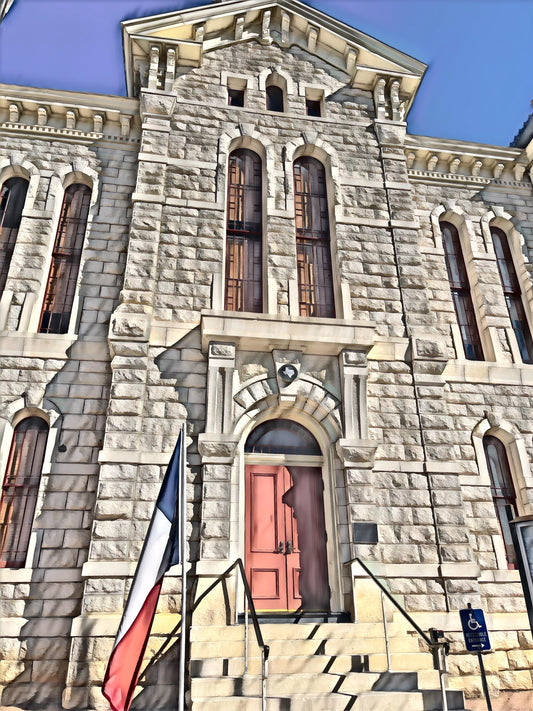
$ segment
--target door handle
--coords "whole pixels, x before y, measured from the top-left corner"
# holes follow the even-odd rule
[[[280,541],[278,547],[278,552],[283,555],[285,551],[284,550],[284,542],[282,541]]]
[[[286,546],[285,555],[288,555],[292,553],[292,549],[293,550],[291,541],[290,540],[286,542]]]

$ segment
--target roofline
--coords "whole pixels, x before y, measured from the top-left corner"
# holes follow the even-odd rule
[[[220,13],[219,9],[227,10],[227,14],[231,14],[235,11],[258,10],[274,6],[278,6],[288,11],[298,12],[309,20],[319,25],[348,42],[360,45],[370,52],[380,54],[390,61],[402,64],[409,71],[422,77],[427,69],[426,64],[398,50],[368,34],[362,32],[320,10],[315,9],[299,0],[226,0],[222,2],[206,4],[180,11],[166,13],[135,19],[123,21],[121,25],[123,33],[123,41],[130,33],[129,28],[137,24],[152,23],[155,29],[159,26],[168,24],[169,20],[186,23],[191,21],[190,17],[197,16],[198,21]],[[125,51],[127,42],[123,42]]]
[[[506,156],[510,158],[520,156],[523,151],[519,148],[471,142],[458,139],[443,138],[410,134],[406,135],[405,148],[413,147],[426,148],[433,151],[439,151],[467,153],[474,155],[482,154],[496,158]]]
[[[8,99],[41,102],[68,104],[77,106],[82,105],[88,108],[100,108],[108,110],[117,110],[121,108],[125,110],[134,111],[138,109],[138,99],[119,95],[103,94],[66,90],[24,86],[0,83],[0,97]]]

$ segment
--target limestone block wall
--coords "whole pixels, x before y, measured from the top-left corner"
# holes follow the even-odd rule
[[[1,466],[5,470],[14,425],[23,418],[37,413],[51,425],[28,558],[22,569],[0,568],[2,644],[0,692],[2,707],[61,709],[62,695],[67,680],[72,620],[81,612],[83,591],[82,568],[88,556],[99,471],[98,454],[102,447],[111,381],[110,357],[107,342],[108,321],[120,294],[130,217],[130,203],[136,175],[137,145],[132,112],[137,102],[119,99],[117,105],[128,112],[130,120],[127,136],[122,134],[118,114],[107,116],[104,99],[100,119],[85,114],[75,130],[70,115],[68,127],[57,105],[47,113],[45,126],[26,105],[27,96],[10,87],[4,90],[11,101],[17,99],[18,115],[4,113],[4,95],[0,104],[0,181],[17,174],[30,178],[30,186],[6,287],[1,300],[0,368]],[[64,189],[69,181],[91,185],[92,202],[75,301],[76,314],[66,335],[36,333]],[[73,97],[60,91],[52,97],[65,103]],[[39,98],[46,103],[44,91]]]

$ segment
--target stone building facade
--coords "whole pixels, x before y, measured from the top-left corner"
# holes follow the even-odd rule
[[[187,11],[123,23],[128,98],[0,86],[0,184],[21,178],[28,184],[0,304],[0,467],[6,499],[15,455],[26,452],[15,436],[34,417],[47,432],[24,560],[4,559],[0,569],[2,633],[1,704],[26,709],[105,709],[101,681],[164,471],[183,422],[187,428],[189,579],[193,598],[247,552],[248,470],[253,466],[321,469],[329,612],[364,616],[368,589],[355,557],[365,560],[422,626],[443,628],[452,641],[451,684],[479,696],[477,669],[462,651],[458,610],[469,602],[486,610],[495,653],[486,659],[492,691],[532,690],[533,643],[518,569],[514,568],[491,465],[489,445],[506,460],[514,490],[503,503],[518,517],[533,514],[533,371],[527,351],[532,312],[533,194],[530,170],[533,153],[525,132],[511,148],[416,136],[408,132],[407,114],[424,73],[425,65],[295,0],[230,0]],[[259,239],[259,308],[228,308],[230,249],[230,156],[256,155]],[[319,164],[323,182],[321,210],[329,229],[331,312],[305,311],[298,219],[303,202],[295,166]],[[67,318],[58,329],[44,324],[68,190],[83,185],[88,199],[81,251]],[[175,659],[171,653],[148,674],[136,708],[175,706]],[[292,456],[284,447],[251,451],[250,438],[259,426],[274,438],[276,421],[295,423],[319,449]],[[178,620],[181,592],[178,573],[165,580],[149,652],[153,652]],[[463,257],[462,284],[456,284],[445,253],[444,228]],[[217,592],[203,605],[198,624],[213,624],[226,615]],[[502,280],[502,262],[514,273],[514,292]],[[266,110],[274,86],[283,105]],[[507,247],[503,261],[495,250],[495,233]],[[229,582],[231,608],[244,606]],[[477,330],[479,352],[472,358],[472,333]],[[5,534],[15,519],[3,509]]]

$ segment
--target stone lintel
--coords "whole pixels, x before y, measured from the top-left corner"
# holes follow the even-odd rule
[[[337,355],[346,348],[355,348],[366,351],[371,347],[374,341],[375,326],[369,322],[298,317],[266,314],[257,314],[203,310],[201,326],[202,338],[202,349],[205,353],[210,342],[214,341],[235,343],[238,349],[265,352],[271,351],[275,349],[300,351],[304,353],[327,355]]]

